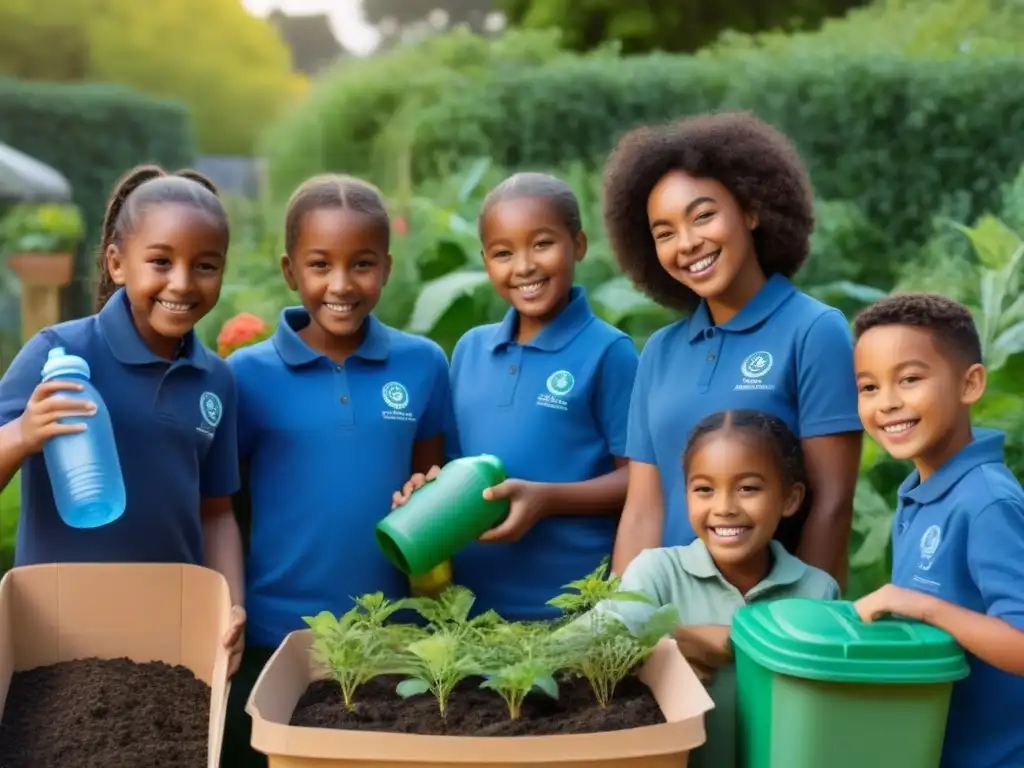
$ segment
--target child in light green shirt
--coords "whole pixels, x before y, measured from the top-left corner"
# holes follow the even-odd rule
[[[808,502],[806,476],[800,442],[779,418],[755,411],[733,410],[707,416],[693,430],[683,457],[689,518],[698,538],[688,545],[647,550],[638,555],[623,572],[620,589],[647,594],[654,604],[620,601],[601,603],[596,610],[614,613],[636,632],[656,608],[671,604],[678,608],[681,625],[675,634],[680,649],[703,679],[716,706],[706,717],[707,742],[689,757],[692,768],[732,768],[737,765],[735,714],[735,675],[728,635],[734,614],[743,604],[800,596],[828,600],[839,598],[839,584],[828,574],[797,559],[773,538],[781,520],[799,513]]]

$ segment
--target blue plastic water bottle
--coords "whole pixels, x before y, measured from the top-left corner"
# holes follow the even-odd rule
[[[54,396],[93,402],[97,409],[95,415],[67,417],[60,420],[61,424],[86,424],[85,432],[53,436],[44,445],[43,452],[58,512],[65,523],[74,528],[97,528],[117,520],[125,512],[126,496],[124,482],[109,412],[101,396],[90,381],[91,372],[88,364],[83,358],[67,354],[62,346],[51,349],[42,371],[42,380],[71,380],[83,386],[83,392],[61,391]]]

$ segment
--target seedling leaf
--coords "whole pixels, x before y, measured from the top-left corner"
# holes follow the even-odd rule
[[[430,690],[430,685],[426,681],[415,678],[411,678],[401,681],[396,688],[396,693],[403,698],[425,693]]]

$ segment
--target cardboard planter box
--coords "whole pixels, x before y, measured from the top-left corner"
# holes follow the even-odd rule
[[[231,606],[227,583],[218,572],[201,567],[173,564],[61,564],[19,567],[8,571],[0,582],[0,711],[2,715],[13,673],[62,662],[92,657],[106,659],[126,657],[137,662],[156,661],[187,666],[201,680],[211,687],[208,768],[218,768],[226,713],[228,654],[221,641],[228,627]]]
[[[541,767],[575,765],[590,768],[685,768],[689,752],[705,743],[704,715],[714,704],[671,638],[662,640],[641,671],[640,679],[650,687],[668,723],[610,732],[569,735],[501,737],[448,737],[288,726],[294,709],[310,682],[322,677],[311,657],[312,631],[302,630],[289,634],[264,668],[248,700],[247,710],[253,721],[252,746],[269,757],[269,768],[408,768],[422,766],[470,768],[495,765]],[[404,704],[396,695],[396,708]]]

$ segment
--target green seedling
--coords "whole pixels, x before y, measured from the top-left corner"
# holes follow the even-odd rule
[[[620,601],[651,603],[651,599],[642,593],[620,590],[621,577],[613,575],[608,577],[609,559],[606,557],[595,570],[583,578],[564,585],[564,589],[573,590],[577,593],[566,592],[547,601],[548,605],[558,608],[569,618],[593,610],[601,601],[613,599]]]
[[[355,707],[355,694],[359,687],[372,678],[394,670],[398,664],[393,651],[385,641],[386,635],[380,628],[368,624],[358,605],[338,618],[326,610],[314,617],[302,617],[312,630],[313,636],[312,652],[315,659],[332,679],[339,683],[346,708],[352,711]]]
[[[557,664],[545,662],[539,659],[521,661],[501,668],[482,682],[480,687],[496,691],[506,701],[510,719],[515,720],[520,717],[522,705],[527,695],[534,689],[554,699],[558,699],[558,686],[553,674],[557,671]]]
[[[450,694],[463,679],[481,673],[480,663],[469,653],[468,648],[458,633],[440,632],[412,643],[408,649],[410,654],[405,671],[411,676],[397,685],[396,692],[403,698],[428,692],[432,693],[437,700],[442,721],[447,719],[447,705]]]
[[[410,598],[404,601],[404,606],[416,611],[436,629],[452,629],[470,626],[469,614],[475,601],[475,597],[469,589],[458,585],[450,585],[436,598],[424,597]],[[476,624],[484,625],[494,620],[491,611],[475,619]]]
[[[360,620],[372,626],[383,626],[392,615],[399,610],[410,607],[407,599],[394,601],[386,599],[381,591],[363,595],[353,600],[360,611]]]

